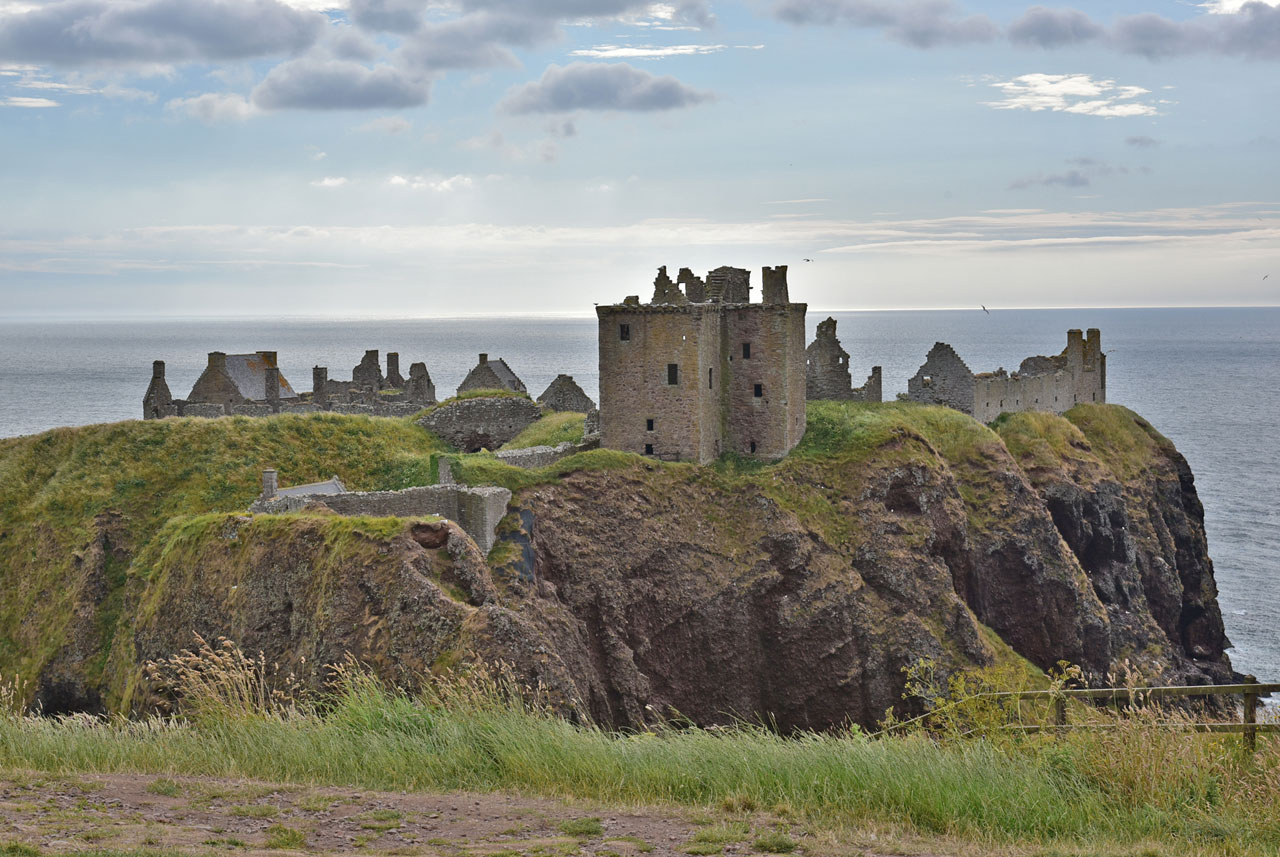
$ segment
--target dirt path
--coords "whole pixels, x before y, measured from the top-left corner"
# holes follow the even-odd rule
[[[581,804],[490,794],[411,794],[279,785],[222,779],[117,775],[58,777],[8,772],[0,775],[0,847],[8,845],[7,854],[24,854],[17,842],[48,855],[88,850],[181,852],[192,854],[278,855],[290,852],[313,854],[358,853],[431,857],[542,857],[713,854],[746,855],[793,849],[826,854],[797,824],[766,815],[685,813],[659,810],[620,811]]]

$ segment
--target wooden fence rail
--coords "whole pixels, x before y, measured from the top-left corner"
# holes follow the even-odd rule
[[[1238,723],[1162,723],[1157,725],[1199,732],[1242,733],[1244,747],[1251,752],[1255,751],[1257,734],[1280,734],[1280,723],[1257,724],[1257,702],[1259,696],[1280,693],[1280,683],[1259,683],[1255,677],[1246,675],[1244,683],[1224,685],[1073,689],[1003,692],[985,692],[954,702],[951,707],[971,699],[987,699],[1048,700],[1053,708],[1054,722],[1053,726],[1017,725],[1007,728],[1023,731],[1114,728],[1113,724],[1068,724],[1066,701],[1071,698],[1092,700],[1112,704],[1132,704],[1139,701],[1180,697],[1205,697],[1238,695],[1243,697],[1242,720]],[[928,717],[927,714],[896,726],[904,726]]]

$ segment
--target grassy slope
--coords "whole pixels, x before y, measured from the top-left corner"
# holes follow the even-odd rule
[[[277,467],[283,484],[298,484],[338,476],[352,489],[387,489],[428,482],[430,455],[440,444],[408,420],[332,415],[284,415],[271,418],[179,419],[58,429],[38,436],[0,440],[0,581],[6,596],[0,600],[0,671],[30,679],[68,642],[66,632],[86,575],[80,560],[96,536],[95,517],[110,510],[123,516],[119,530],[113,536],[119,547],[136,556],[171,517],[245,509],[259,492],[261,469]],[[114,628],[110,611],[119,611],[118,596],[128,568],[108,561],[104,613],[96,646],[105,656]]]
[[[584,434],[585,414],[569,412],[550,412],[528,427],[501,448],[505,450],[518,449],[541,445],[554,446],[565,442],[576,443],[581,442]]]

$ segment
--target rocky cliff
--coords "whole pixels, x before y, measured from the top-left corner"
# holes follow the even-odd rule
[[[443,522],[324,516],[246,516],[240,500],[184,498],[186,514],[161,523],[158,507],[183,485],[118,502],[74,504],[59,494],[59,514],[77,524],[18,533],[21,497],[0,498],[0,567],[7,598],[31,605],[26,627],[0,641],[0,659],[34,677],[49,708],[143,708],[151,703],[138,666],[191,645],[192,634],[229,637],[316,687],[324,680],[323,666],[351,653],[400,686],[467,660],[503,661],[567,712],[619,727],[678,713],[700,724],[766,718],[784,729],[874,723],[901,700],[904,666],[926,657],[948,670],[982,666],[1017,654],[1044,670],[1063,660],[1078,664],[1096,684],[1121,667],[1141,680],[1204,683],[1232,676],[1191,470],[1170,443],[1134,414],[1116,406],[1081,406],[1064,417],[1018,413],[989,428],[947,408],[824,403],[811,406],[807,438],[790,457],[771,466],[727,459],[714,467],[664,464],[602,449],[530,473],[478,456],[459,456],[453,469],[461,480],[505,482],[515,495],[498,544],[486,558],[459,529]],[[340,443],[308,465],[362,488],[390,488],[430,471],[420,460],[430,442],[396,453],[399,433],[379,458],[355,468]],[[44,483],[32,496],[44,499],[90,464],[73,444],[54,467],[32,467],[30,443],[0,445],[0,467]],[[50,605],[24,594],[52,586],[14,579],[41,554],[82,539],[55,578],[65,589]],[[264,419],[243,442],[257,454],[278,440]],[[349,417],[288,417],[327,420],[336,432]],[[295,432],[312,431],[310,424],[285,422]]]

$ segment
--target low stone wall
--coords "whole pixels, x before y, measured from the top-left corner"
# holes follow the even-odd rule
[[[477,452],[483,449],[495,450],[514,438],[529,425],[541,417],[541,409],[535,402],[523,397],[484,397],[456,400],[437,407],[420,419],[418,423],[463,452]]]
[[[250,507],[251,513],[280,514],[299,511],[311,504],[321,504],[338,514],[347,516],[400,517],[440,516],[456,522],[487,553],[496,542],[496,528],[505,514],[512,495],[506,488],[484,487],[474,488],[451,484],[418,487],[397,491],[373,492],[356,492],[328,495],[283,496],[268,500],[259,500]]]
[[[529,469],[547,466],[571,455],[578,451],[578,446],[570,442],[564,442],[554,447],[548,446],[539,446],[496,452],[495,457],[501,462],[514,466]]]

